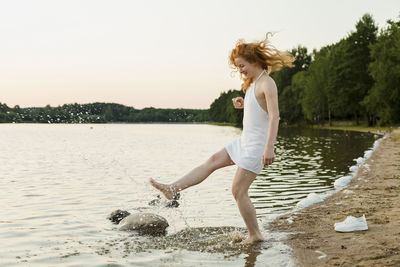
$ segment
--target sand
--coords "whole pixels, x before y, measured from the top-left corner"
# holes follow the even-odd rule
[[[273,222],[272,227],[280,231],[289,232],[288,244],[292,247],[294,256],[299,266],[400,266],[400,129],[396,129],[386,135],[370,158],[366,160],[348,186],[317,204],[279,217]],[[334,230],[334,223],[343,221],[350,215],[357,217],[361,216],[365,214],[369,229],[365,231],[361,231],[346,233],[339,233]]]

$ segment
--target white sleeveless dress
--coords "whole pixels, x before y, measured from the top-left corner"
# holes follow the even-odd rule
[[[262,155],[265,149],[267,139],[268,135],[269,119],[268,113],[264,110],[261,107],[257,101],[255,94],[255,86],[256,82],[264,72],[249,86],[249,87],[245,94],[244,103],[243,130],[241,136],[228,144],[225,148],[231,159],[238,167],[248,170],[256,174],[260,173],[263,167],[262,159]]]

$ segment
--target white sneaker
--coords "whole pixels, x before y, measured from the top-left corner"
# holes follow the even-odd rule
[[[335,223],[334,226],[335,230],[339,232],[350,232],[355,231],[368,230],[368,228],[366,220],[365,215],[362,216],[358,218],[351,216],[349,216],[342,222]]]

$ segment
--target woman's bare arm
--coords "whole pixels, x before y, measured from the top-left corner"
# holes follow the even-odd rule
[[[270,78],[267,82],[263,89],[267,105],[267,109],[269,117],[269,124],[268,135],[266,145],[263,156],[263,165],[267,165],[271,164],[274,160],[275,156],[274,151],[274,146],[277,136],[279,124],[280,117],[279,113],[278,100],[278,94],[276,85],[274,81]]]

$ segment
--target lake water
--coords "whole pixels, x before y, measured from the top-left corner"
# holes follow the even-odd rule
[[[222,148],[234,138],[239,137],[242,130],[232,127],[190,124],[0,124],[0,206],[2,215],[0,219],[0,266],[278,266],[293,266],[289,248],[282,241],[285,237],[283,233],[271,232],[267,225],[275,215],[291,211],[298,202],[312,192],[321,193],[332,191],[334,181],[348,173],[350,166],[355,164],[354,159],[364,155],[364,151],[372,147],[374,139],[372,134],[295,128],[281,128],[276,146],[276,162],[263,170],[251,187],[249,193],[256,208],[260,226],[266,242],[253,247],[244,247],[233,242],[237,235],[244,235],[244,224],[231,194],[231,185],[236,167],[228,167],[215,172],[201,184],[183,191],[178,209],[147,205],[159,194],[146,181],[151,177],[163,182],[169,182],[181,176]],[[169,221],[168,235],[164,237],[144,237],[131,232],[123,232],[105,218],[115,209],[152,212],[162,215]]]

